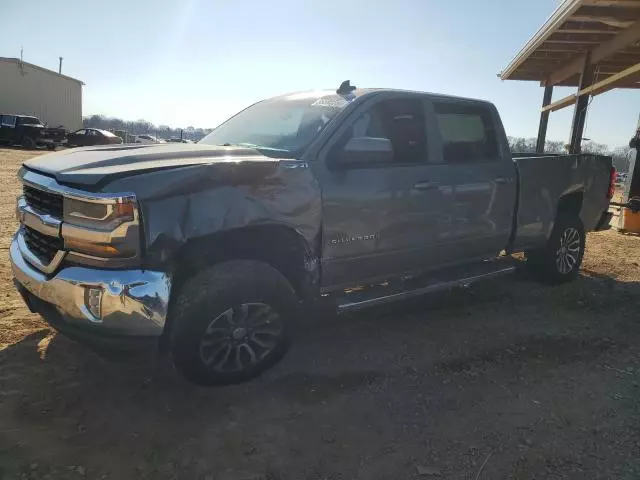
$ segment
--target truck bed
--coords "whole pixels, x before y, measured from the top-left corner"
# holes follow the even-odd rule
[[[512,243],[513,250],[521,250],[538,245],[547,239],[553,228],[557,210],[560,202],[568,203],[568,207],[580,212],[580,216],[586,231],[594,230],[609,205],[608,191],[612,157],[588,154],[558,155],[550,154],[516,154],[512,157],[518,174],[517,214],[515,220],[515,233]]]

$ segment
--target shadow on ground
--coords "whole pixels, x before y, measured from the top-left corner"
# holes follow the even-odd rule
[[[166,362],[128,356],[108,361],[69,340],[43,329],[0,352],[0,478],[214,478],[292,479],[317,478],[418,478],[419,467],[437,471],[445,478],[473,477],[490,453],[484,472],[488,478],[638,478],[637,439],[640,432],[638,341],[640,337],[637,315],[640,284],[593,275],[583,276],[575,283],[554,288],[543,286],[522,275],[344,317],[336,317],[302,331],[298,342],[280,365],[257,380],[242,385],[212,389],[195,387],[182,380]]]

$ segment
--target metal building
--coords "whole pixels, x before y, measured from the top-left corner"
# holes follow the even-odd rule
[[[82,90],[83,82],[74,78],[13,58],[0,57],[0,113],[34,115],[54,127],[61,126],[72,131],[82,127]]]

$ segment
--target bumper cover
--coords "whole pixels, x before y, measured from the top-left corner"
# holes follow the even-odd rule
[[[47,276],[30,265],[22,256],[16,238],[10,246],[10,257],[14,278],[29,307],[39,313],[56,328],[64,331],[64,327],[77,328],[92,335],[150,337],[158,337],[162,335],[167,315],[172,278],[165,273],[145,270],[107,270],[79,267],[64,268],[52,276]],[[101,313],[99,318],[93,315],[88,307],[88,289],[101,290],[100,307]],[[29,301],[30,294],[41,301]],[[43,307],[49,304],[53,309]]]

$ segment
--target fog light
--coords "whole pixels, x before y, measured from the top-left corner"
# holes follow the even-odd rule
[[[86,288],[85,293],[85,303],[88,309],[91,313],[96,319],[101,319],[101,308],[102,290],[99,288]]]

